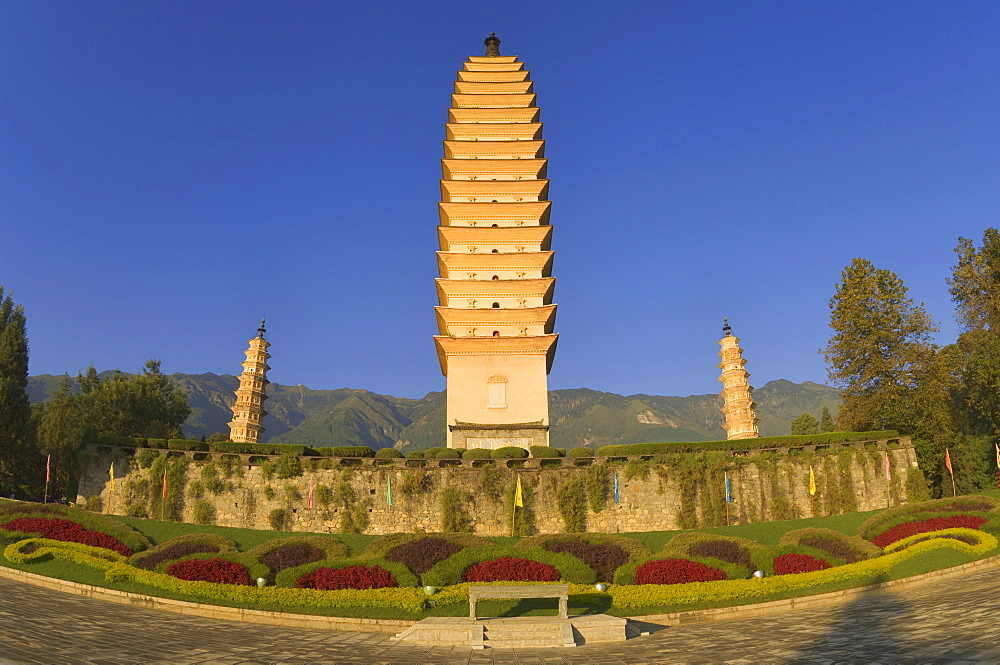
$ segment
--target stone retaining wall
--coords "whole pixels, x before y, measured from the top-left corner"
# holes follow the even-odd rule
[[[357,530],[370,534],[443,531],[444,509],[463,514],[476,534],[510,535],[510,508],[505,497],[516,475],[531,494],[526,506],[533,515],[533,533],[563,533],[565,525],[556,499],[559,488],[574,477],[585,481],[593,465],[602,465],[609,471],[607,498],[598,513],[586,507],[585,527],[588,532],[618,533],[675,529],[725,524],[724,468],[731,482],[730,522],[735,524],[869,510],[904,503],[907,472],[918,465],[909,438],[892,439],[757,453],[692,453],[659,463],[655,457],[540,460],[400,460],[332,458],[302,458],[304,470],[301,476],[284,479],[267,476],[258,456],[195,452],[157,451],[186,462],[184,487],[171,486],[169,499],[183,521],[195,522],[197,504],[210,506],[211,524],[269,530],[273,511],[285,511],[284,530],[318,532]],[[139,466],[134,449],[94,445],[88,450],[79,488],[78,503],[99,495],[105,512],[160,517],[152,511],[162,487],[161,480]],[[224,488],[217,495],[205,490],[200,498],[191,494],[207,464],[213,465]],[[453,487],[451,508],[443,507],[443,488]],[[809,495],[809,466],[816,478],[817,494]],[[115,461],[115,488],[112,492],[108,469]],[[890,460],[890,478],[886,477],[885,456]],[[314,496],[313,507],[307,506],[311,488]],[[617,475],[618,503],[613,487]]]

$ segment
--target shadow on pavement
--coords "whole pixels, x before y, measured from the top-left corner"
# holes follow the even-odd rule
[[[961,643],[934,639],[921,639],[917,634],[925,616],[913,610],[900,594],[887,589],[872,589],[856,597],[839,608],[825,624],[826,632],[821,638],[811,642],[785,662],[795,665],[817,663],[949,663],[965,661],[979,662],[982,654],[963,653]],[[802,610],[802,619],[805,623],[809,620],[807,610]],[[881,577],[876,583],[884,581]]]

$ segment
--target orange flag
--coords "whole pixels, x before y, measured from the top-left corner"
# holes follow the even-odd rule
[[[950,457],[949,449],[946,447],[945,465],[952,477],[954,476],[954,473]]]
[[[168,483],[167,474],[164,470],[163,481],[162,498],[167,500],[168,494]]]

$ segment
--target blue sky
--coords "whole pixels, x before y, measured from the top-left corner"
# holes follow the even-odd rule
[[[942,327],[941,343],[956,335],[946,282],[958,236],[981,238],[984,229],[1000,224],[1000,34],[1000,4],[993,2],[519,2],[454,4],[442,2],[0,2],[0,281],[28,311],[32,374],[116,368],[135,372],[148,357],[160,358],[165,371],[235,373],[261,315],[267,315],[274,382],[321,388],[353,387],[413,398],[444,387],[432,344],[439,162],[452,82],[466,56],[479,54],[490,30],[531,69],[547,138],[560,341],[549,387],[673,395],[718,392],[717,350],[723,315],[743,340],[754,386],[779,378],[824,382],[830,298],[843,267],[858,255],[898,273]]]

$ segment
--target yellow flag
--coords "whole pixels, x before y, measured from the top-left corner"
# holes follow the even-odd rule
[[[113,462],[109,470],[110,480],[110,491],[114,493],[115,487],[115,479]]]
[[[515,494],[514,499],[514,505],[517,507],[523,507],[523,502],[522,487],[521,482],[519,474],[517,477]]]
[[[811,464],[809,470],[809,494],[812,496],[816,494],[816,486],[814,470]]]
[[[998,469],[1000,469],[1000,444],[995,444],[996,449],[997,465]]]

